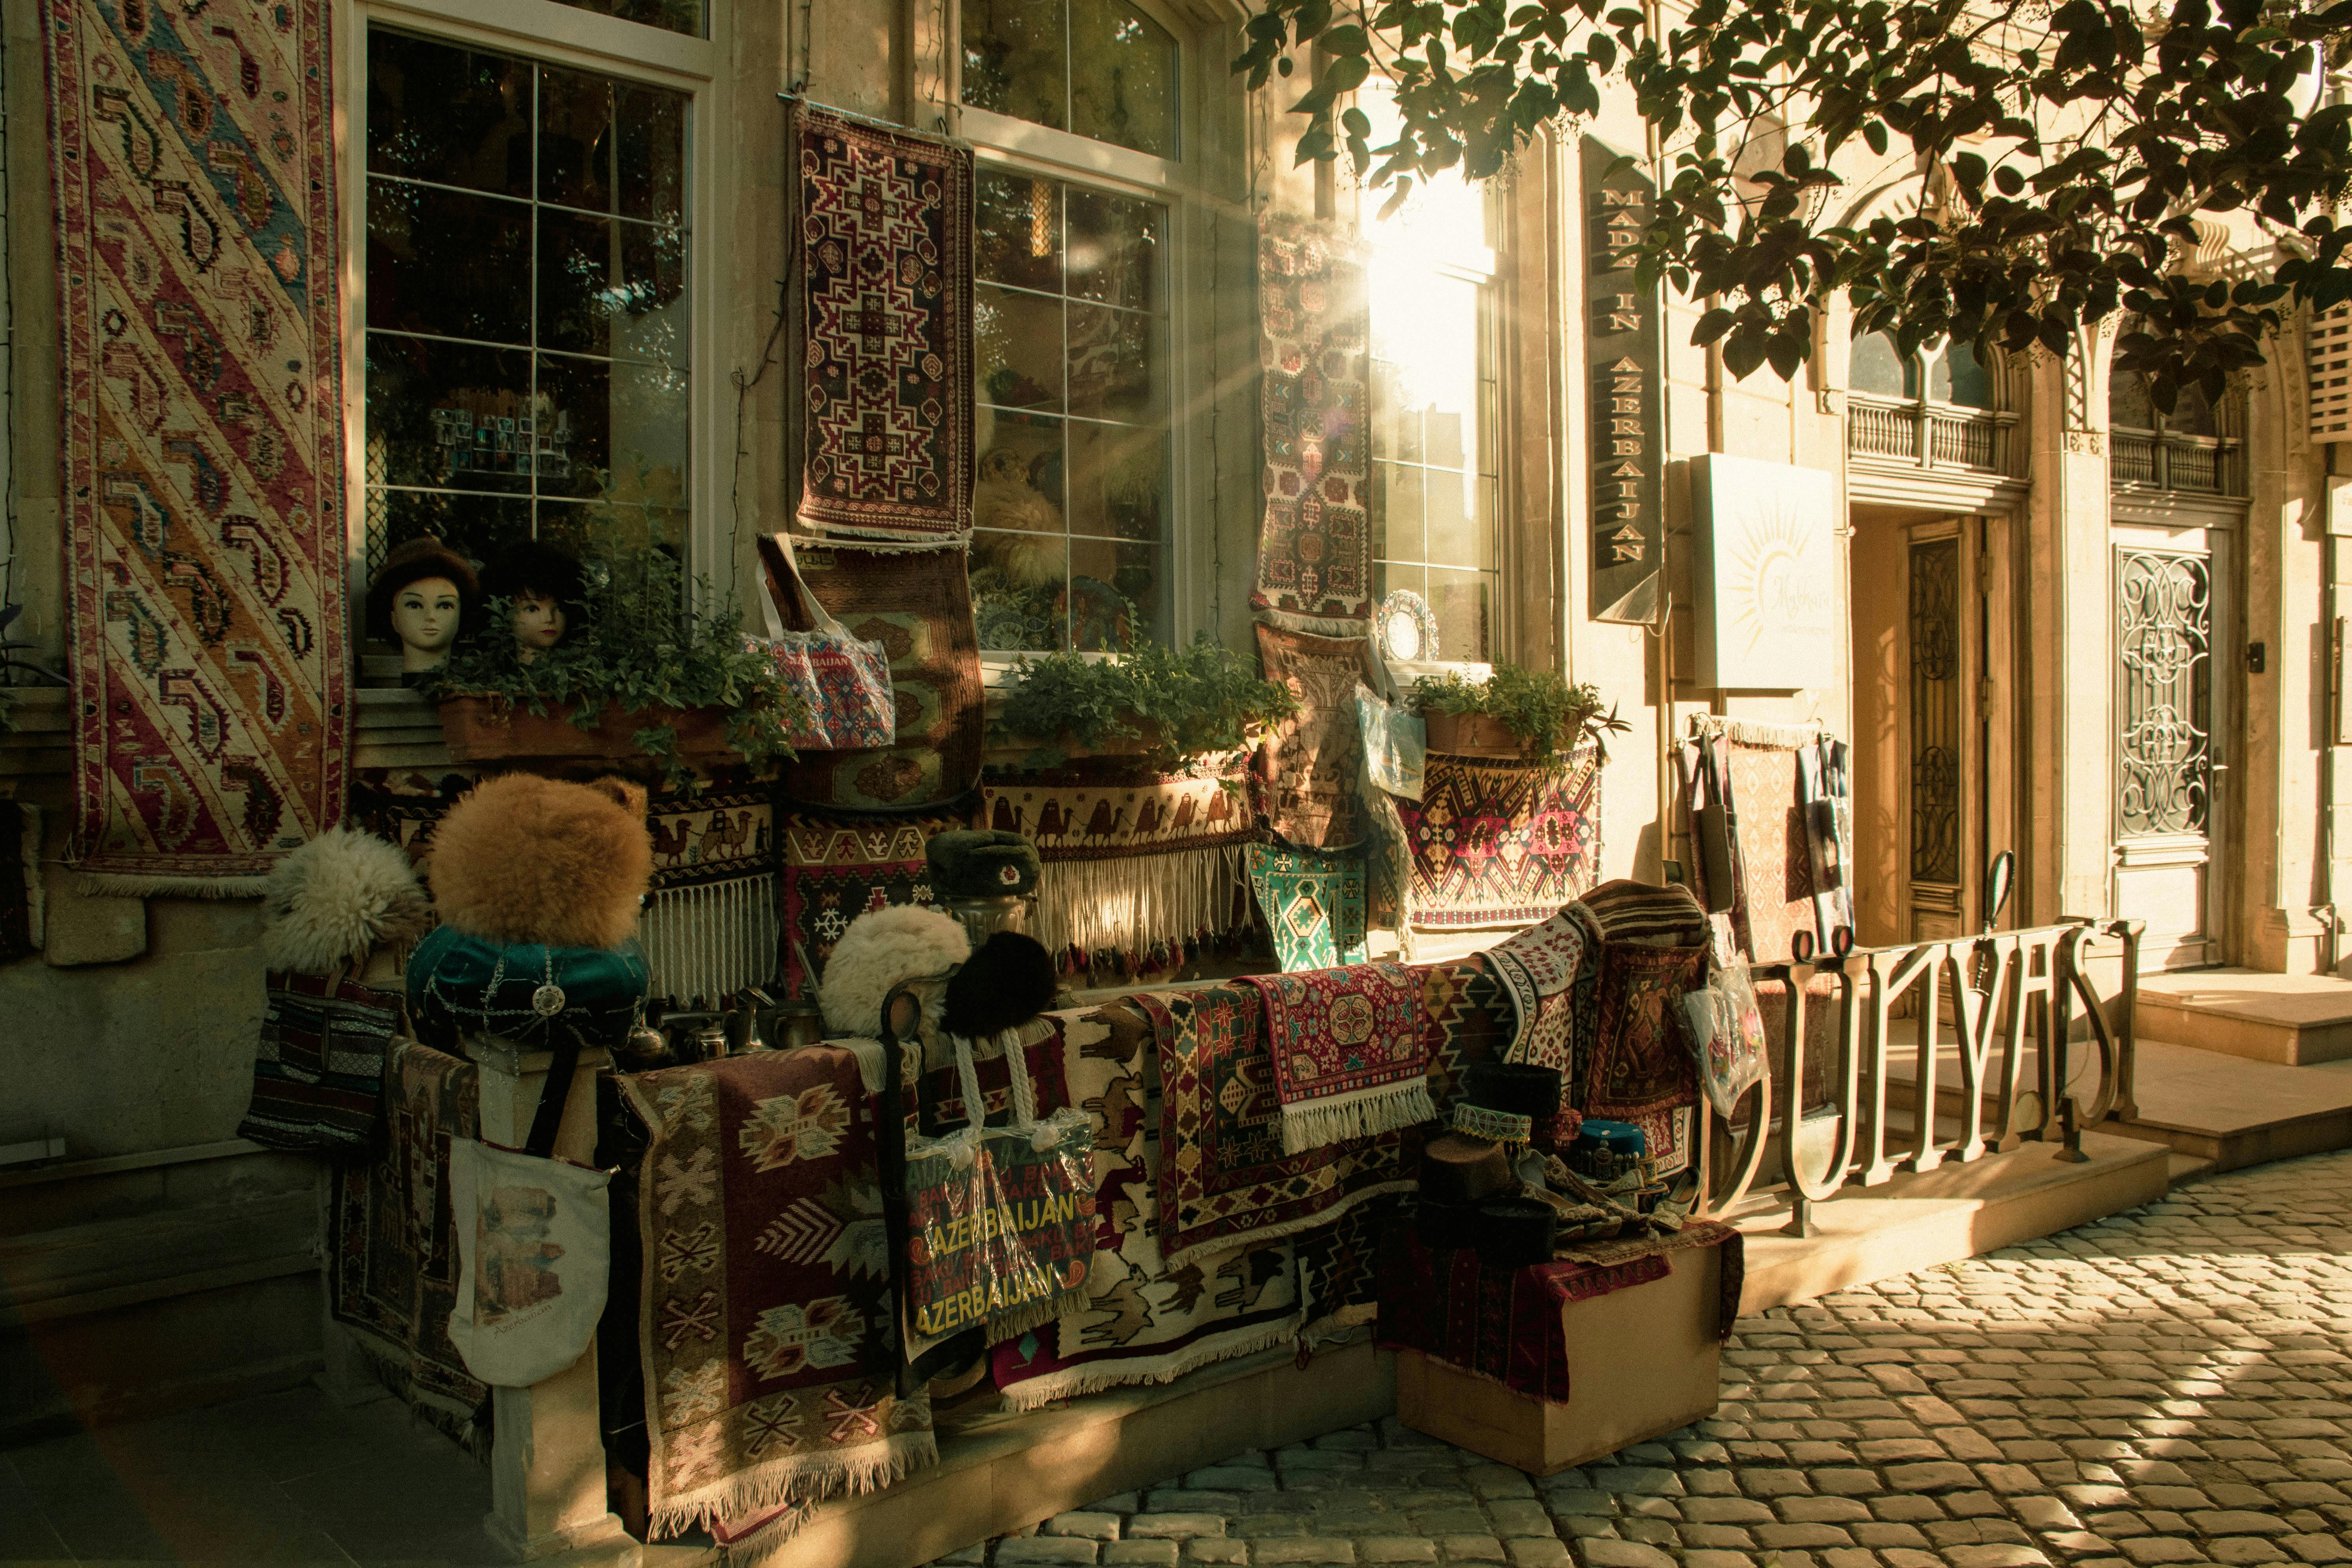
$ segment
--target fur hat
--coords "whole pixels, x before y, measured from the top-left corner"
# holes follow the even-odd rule
[[[1053,1005],[1057,977],[1051,956],[1034,938],[1016,931],[997,931],[963,964],[947,984],[943,1021],[950,1033],[971,1038],[992,1036],[1028,1021]]]
[[[1009,895],[1024,896],[1035,889],[1041,870],[1040,856],[1034,846],[1017,833],[990,830],[951,830],[935,835],[925,843],[927,864],[935,893],[954,898],[984,899]]]
[[[877,1033],[884,1002],[892,989],[908,980],[940,974],[963,963],[971,954],[970,940],[961,921],[942,911],[917,904],[871,910],[853,920],[826,959],[818,995],[827,1027],[849,1037],[869,1038]]]
[[[523,773],[488,779],[452,806],[435,830],[426,870],[441,921],[486,942],[614,949],[631,936],[653,868],[644,788],[618,778],[603,778],[592,784],[568,784]]]
[[[573,554],[542,540],[527,540],[504,552],[484,574],[480,584],[485,596],[514,599],[525,594],[547,596],[560,605],[573,622],[584,614],[585,580],[583,564]]]
[[[473,566],[432,534],[423,534],[405,541],[393,548],[369,584],[367,598],[367,629],[370,636],[397,641],[390,618],[393,603],[399,591],[415,582],[436,577],[446,578],[458,587],[463,617],[470,622],[479,600],[479,583]]]
[[[268,876],[263,897],[264,928],[259,943],[268,968],[317,974],[362,961],[374,947],[412,942],[432,926],[432,909],[404,849],[382,838],[341,826],[317,837],[280,859]]]

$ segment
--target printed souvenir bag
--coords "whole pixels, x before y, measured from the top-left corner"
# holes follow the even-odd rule
[[[260,1030],[250,1106],[236,1135],[274,1148],[365,1153],[373,1143],[381,1118],[380,1102],[385,1059],[402,1020],[402,995],[341,977],[273,971],[267,975],[265,1009]]]
[[[757,542],[766,571],[761,599],[769,631],[765,638],[746,634],[746,646],[754,652],[765,652],[803,702],[805,710],[785,737],[795,751],[856,751],[892,745],[897,738],[897,708],[887,650],[881,642],[858,640],[824,607],[802,579],[789,534],[763,534]],[[813,630],[788,630],[777,597],[787,584],[794,603],[791,613],[813,621]]]

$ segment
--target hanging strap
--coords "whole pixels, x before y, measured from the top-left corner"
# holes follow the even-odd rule
[[[761,601],[769,637],[780,638],[792,630],[813,630],[852,641],[845,628],[825,608],[807,584],[799,569],[792,534],[785,531],[760,535],[756,544],[765,570]],[[785,624],[791,618],[809,623],[798,628]]]
[[[552,1047],[552,1059],[522,1152],[540,1158],[551,1158],[583,1050],[583,1040],[576,1027],[567,1024],[561,1026],[563,1037]]]

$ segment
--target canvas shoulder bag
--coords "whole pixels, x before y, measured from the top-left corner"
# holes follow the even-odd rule
[[[257,1042],[251,1100],[236,1135],[273,1148],[317,1151],[359,1157],[373,1150],[381,1122],[381,1096],[386,1060],[394,1037],[403,1029],[403,994],[363,984],[342,968],[325,975],[272,971],[265,978],[265,1007]]]
[[[761,535],[757,543],[764,567],[761,601],[768,632],[763,638],[746,634],[746,644],[753,652],[764,652],[803,701],[806,711],[785,737],[795,751],[849,751],[892,745],[897,737],[897,710],[887,651],[880,641],[860,641],[824,607],[801,577],[790,534],[775,533]],[[788,618],[805,629],[791,629]]]

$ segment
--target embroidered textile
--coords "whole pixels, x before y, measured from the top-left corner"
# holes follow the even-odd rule
[[[649,1453],[646,1486],[652,1531],[659,1535],[887,1485],[936,1461],[928,1396],[896,1397],[897,1343],[873,1109],[850,1051],[820,1045],[622,1077],[622,1089],[651,1136],[643,1157],[638,1222],[642,1247],[640,1340]]]
[[[1253,844],[1248,850],[1248,880],[1269,930],[1276,956],[1284,972],[1307,971],[1362,963],[1366,957],[1367,911],[1365,861],[1356,854],[1327,854]]]
[[[377,989],[350,979],[272,971],[265,976],[265,1005],[257,1052],[252,1099],[236,1135],[272,1147],[337,1152],[348,1156],[368,1152],[377,1137],[385,1062],[403,1016],[403,992]]]
[[[446,1331],[459,1281],[459,1254],[450,1200],[449,1142],[478,1137],[478,1079],[476,1065],[404,1039],[395,1043],[385,1066],[385,1148],[368,1164],[337,1164],[331,1169],[328,1304],[383,1384],[425,1421],[478,1453],[488,1449],[491,1411],[488,1389],[467,1373]]]
[[[790,809],[782,819],[782,868],[784,940],[783,971],[788,995],[811,1000],[835,945],[859,913],[893,905],[933,903],[925,846],[931,837],[966,826],[959,817],[934,814],[908,816],[866,816]]]
[[[67,584],[75,706],[75,864],[108,892],[220,895],[257,892],[276,858],[341,819],[350,722],[336,193],[328,7],[301,0],[239,26],[121,0],[51,0],[44,6],[58,226]]]
[[[1818,934],[1809,839],[1801,800],[1796,750],[1733,743],[1728,744],[1730,790],[1737,805],[1738,870],[1741,885],[1741,907],[1735,914],[1735,930],[1752,962],[1772,963],[1788,961],[1796,931]]]
[[[1358,683],[1374,679],[1368,637],[1320,637],[1260,624],[1256,631],[1265,679],[1288,687],[1299,707],[1261,747],[1258,764],[1268,791],[1267,811],[1272,827],[1287,843],[1304,847],[1332,848],[1354,845],[1366,835],[1358,795],[1363,770],[1361,734],[1353,702]]]
[[[1135,999],[1151,1020],[1161,1089],[1158,1189],[1162,1253],[1171,1265],[1308,1229],[1375,1195],[1411,1188],[1401,1135],[1392,1132],[1291,1154],[1283,1151],[1279,1107],[1259,996],[1246,987],[1215,986],[1189,993],[1141,994]]]
[[[982,681],[965,553],[961,545],[897,549],[803,542],[795,549],[802,578],[819,603],[860,641],[879,641],[888,655],[897,711],[897,742],[890,747],[866,751],[805,752],[785,771],[785,794],[795,801],[822,808],[872,811],[938,807],[965,795],[979,778],[984,742]]]
[[[1449,1113],[1462,1068],[1469,1062],[1502,1059],[1514,1033],[1510,1021],[1510,1005],[1485,955],[1474,954],[1456,960],[1414,967],[1422,982],[1421,1009],[1432,1102],[1441,1116]]]
[[[1627,1121],[1643,1129],[1651,1159],[1659,1176],[1672,1175],[1689,1166],[1692,1157],[1691,1130],[1698,1092],[1695,1062],[1685,1042],[1682,998],[1707,984],[1706,948],[1660,948],[1612,942],[1599,948],[1598,1017],[1581,1111],[1586,1117]]]
[[[1157,948],[1176,951],[1184,943],[1234,931],[1249,921],[1242,856],[1256,832],[1241,773],[1157,774],[1122,779],[1088,777],[1071,770],[1054,770],[983,782],[979,826],[1022,835],[1036,845],[1042,865],[1038,889],[1039,939],[1052,952],[1118,953],[1143,961]]]
[[[1600,856],[1600,766],[1597,749],[1587,745],[1570,755],[1562,768],[1545,769],[1525,761],[1429,753],[1422,800],[1395,802],[1411,860],[1407,916],[1412,926],[1441,931],[1524,924],[1546,920],[1593,884]]]
[[[970,353],[973,261],[973,163],[971,150],[913,133],[848,121],[810,104],[795,105],[790,136],[797,156],[802,295],[799,317],[804,390],[803,491],[799,521],[829,531],[887,538],[959,534],[969,528],[973,407]]]
[[[1379,1197],[1352,1206],[1331,1222],[1296,1237],[1300,1289],[1305,1321],[1299,1332],[1311,1350],[1372,1321],[1377,1313],[1379,1245],[1386,1231],[1400,1221],[1409,1199],[1402,1194]]]
[[[1254,608],[1326,619],[1368,620],[1371,607],[1370,533],[1367,526],[1369,321],[1363,268],[1329,235],[1294,220],[1269,217],[1260,235],[1259,270],[1265,504],[1251,602]]]
[[[1507,1055],[1511,1061],[1534,1063],[1571,1074],[1574,1066],[1573,1005],[1570,991],[1587,953],[1583,929],[1572,915],[1563,912],[1511,937],[1487,952],[1490,962],[1514,1004],[1517,1017],[1517,1034]]]
[[[1436,1116],[1427,1096],[1425,1049],[1420,1037],[1419,979],[1402,963],[1360,963],[1241,980],[1258,993],[1264,1005],[1276,1092],[1280,1104],[1282,1149],[1288,1154],[1428,1121]]]
[[[1728,1335],[1736,1320],[1745,1247],[1740,1233],[1711,1221],[1690,1221],[1680,1232],[1663,1237],[1564,1247],[1549,1263],[1508,1269],[1486,1267],[1470,1247],[1432,1253],[1406,1226],[1391,1228],[1381,1256],[1378,1339],[1382,1347],[1412,1349],[1551,1403],[1566,1403],[1571,1395],[1570,1356],[1563,1310],[1567,1305],[1667,1277],[1675,1252],[1719,1247],[1722,1285],[1711,1330],[1719,1339]]]

